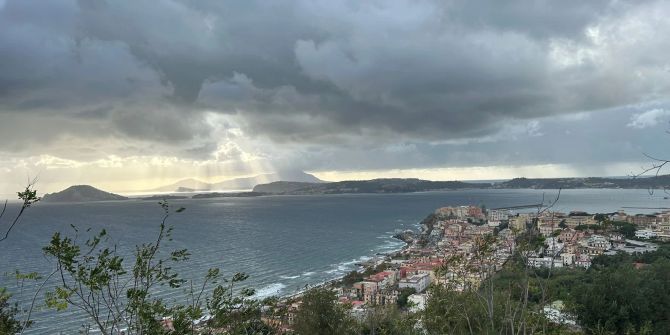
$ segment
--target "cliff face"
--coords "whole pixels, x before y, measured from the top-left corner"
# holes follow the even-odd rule
[[[43,197],[42,201],[47,202],[80,202],[103,201],[110,201],[127,200],[128,198],[123,196],[103,191],[88,185],[76,185],[59,192],[47,194]]]

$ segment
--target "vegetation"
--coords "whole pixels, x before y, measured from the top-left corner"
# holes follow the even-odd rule
[[[116,334],[123,331],[127,334],[199,334],[203,327],[214,329],[223,329],[229,334],[268,334],[272,330],[261,321],[261,310],[262,302],[252,299],[255,292],[251,289],[236,290],[236,285],[246,280],[248,276],[242,273],[237,273],[229,279],[221,278],[219,269],[210,269],[198,289],[190,282],[189,298],[182,303],[170,304],[153,296],[157,287],[176,289],[184,287],[187,281],[181,278],[173,269],[176,263],[187,261],[190,255],[186,249],[163,251],[164,244],[170,241],[172,229],[165,224],[170,214],[182,212],[183,208],[172,211],[166,202],[160,202],[165,213],[154,241],[136,247],[132,266],[127,268],[125,259],[118,254],[115,246],[105,245],[107,235],[104,230],[80,244],[77,242],[80,231],[74,226],[75,237],[65,237],[58,233],[54,234],[50,244],[44,248],[45,254],[56,262],[59,283],[53,291],[47,292],[47,305],[57,310],[73,307],[85,312],[101,334]],[[199,324],[207,312],[211,315],[206,324]],[[205,298],[205,291],[213,285],[212,296]],[[165,316],[170,316],[170,322],[164,321]]]
[[[664,244],[655,252],[637,255],[596,256],[590,269],[533,269],[526,265],[524,252],[541,246],[544,241],[537,233],[529,232],[518,236],[516,253],[501,271],[496,272],[493,266],[496,236],[480,239],[468,264],[464,258],[452,257],[437,273],[475,273],[476,277],[457,276],[461,281],[451,279],[449,285],[432,285],[425,311],[414,313],[406,311],[411,289],[401,290],[397,305],[368,308],[364,315],[352,316],[348,306],[338,303],[334,292],[326,288],[315,288],[305,293],[293,326],[296,334],[567,334],[665,334],[670,327],[670,245]],[[275,300],[254,300],[254,289],[238,288],[249,276],[239,273],[224,279],[218,269],[210,269],[199,285],[182,279],[174,270],[174,264],[189,261],[188,250],[164,250],[171,240],[172,229],[166,223],[169,217],[185,209],[170,209],[167,203],[161,202],[164,214],[154,241],[136,247],[130,263],[110,244],[104,230],[81,242],[82,236],[89,234],[73,227],[73,237],[56,233],[44,251],[56,264],[56,270],[46,278],[58,278],[58,285],[46,294],[46,305],[57,310],[75,308],[85,312],[101,334],[117,334],[123,331],[127,334],[280,334],[281,330],[271,320],[286,321],[285,309]],[[11,302],[6,289],[0,289],[0,334],[18,334],[31,325],[30,312]],[[564,303],[566,315],[572,315],[582,329],[554,323],[542,312],[545,307],[558,299]],[[186,290],[190,296],[182,302],[170,304],[154,296],[157,287]],[[577,228],[586,229],[612,228],[628,237],[634,234],[634,226],[628,223],[603,220],[600,224]],[[8,235],[26,209],[39,200],[34,191],[28,188],[18,196],[24,201],[17,217],[11,221],[4,235]],[[350,284],[386,268],[386,263],[377,267],[347,274],[341,283]],[[17,280],[39,280],[38,274],[21,274],[17,272]],[[424,222],[429,229],[434,218],[430,216]],[[163,319],[170,315],[170,325]]]
[[[337,302],[335,293],[331,290],[324,288],[315,288],[305,293],[302,299],[302,303],[297,313],[294,328],[295,332],[300,335],[327,335],[354,334],[356,330],[355,326],[356,322],[348,313],[346,307]]]
[[[11,296],[8,292],[6,288],[0,287],[0,334],[15,334],[23,331],[31,326],[30,314],[31,310],[27,311],[20,309],[17,303],[10,303]],[[10,220],[3,220],[7,212],[7,207],[8,203],[6,200],[0,211],[0,227],[4,228],[7,224],[8,225],[4,232],[0,237],[0,243],[8,238],[11,232],[17,225],[20,221],[26,210],[36,203],[41,200],[37,195],[37,191],[32,188],[32,184],[29,184],[24,191],[17,193],[18,199],[22,202],[16,215]],[[17,281],[23,282],[28,279],[39,279],[37,275],[32,273],[28,275],[24,275],[18,272],[16,272]],[[27,316],[24,318],[20,316],[21,312],[27,312]]]
[[[373,267],[367,267],[361,272],[353,270],[348,273],[340,280],[340,284],[346,286],[350,286],[357,282],[361,281],[365,278],[373,274],[386,270],[389,266],[385,263],[383,263]]]
[[[15,334],[20,332],[24,328],[24,324],[18,320],[19,309],[17,303],[11,304],[9,301],[11,295],[7,293],[6,289],[0,287],[0,334]]]
[[[620,254],[616,256],[601,256],[594,259],[592,268],[580,275],[571,293],[571,297],[574,304],[574,311],[579,318],[580,323],[587,329],[602,329],[617,334],[666,334],[670,326],[670,246],[662,245],[657,252],[633,256],[625,254]]]
[[[373,335],[418,335],[422,333],[416,326],[418,319],[418,315],[404,313],[395,306],[378,306],[369,309],[363,320],[358,325],[358,330],[350,334]]]
[[[400,291],[399,296],[398,294],[397,304],[399,308],[404,308],[409,307],[408,305],[409,301],[408,300],[409,296],[416,293],[416,290],[413,288],[401,288]]]
[[[620,233],[629,239],[635,238],[635,234],[636,226],[633,224],[628,222],[622,221],[613,221],[609,223],[614,227],[615,227],[616,231]]]
[[[351,193],[398,193],[458,189],[569,189],[592,188],[661,189],[670,187],[670,175],[659,175],[652,178],[632,178],[628,179],[614,178],[600,178],[596,177],[584,178],[517,178],[507,181],[496,183],[480,183],[453,181],[433,181],[409,178],[405,179],[395,178],[322,183],[318,182],[298,183],[276,182],[268,184],[261,184],[254,187],[254,192],[265,192],[277,194],[328,194]]]

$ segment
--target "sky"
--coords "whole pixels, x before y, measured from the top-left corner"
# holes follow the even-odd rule
[[[11,194],[36,177],[39,191],[53,192],[73,184],[88,184],[118,192],[148,189],[191,177],[209,182],[286,170],[303,170],[330,181],[384,177],[415,177],[436,180],[504,179],[518,177],[620,176],[638,172],[650,163],[644,154],[666,157],[670,116],[670,13],[669,1],[619,0],[510,1],[391,0],[364,1],[310,0],[278,1],[230,0],[0,0],[0,194]]]

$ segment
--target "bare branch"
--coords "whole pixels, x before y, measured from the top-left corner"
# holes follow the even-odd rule
[[[3,208],[1,212],[0,213],[0,220],[3,217],[5,212],[7,208],[8,200],[5,200]]]
[[[8,238],[9,234],[18,222],[24,213],[24,211],[32,205],[41,199],[37,196],[37,191],[32,188],[36,179],[27,185],[23,192],[18,192],[19,199],[23,201],[22,205],[18,213],[5,233],[4,237],[0,238],[0,242],[1,242]],[[6,200],[2,213],[1,217],[5,212],[7,204]]]
[[[28,312],[27,316],[25,320],[23,320],[24,325],[27,325],[30,321],[38,295],[45,285],[50,279],[52,276],[58,272],[58,271],[57,267],[53,272],[50,273],[44,281],[43,281],[35,292],[31,301],[31,304],[28,310]],[[23,334],[27,328],[28,327],[24,327],[21,332],[20,334]]]

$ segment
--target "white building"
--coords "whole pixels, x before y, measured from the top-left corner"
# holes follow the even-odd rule
[[[564,266],[562,258],[554,258],[553,261],[553,267],[556,268],[562,268]]]
[[[532,267],[539,268],[545,267],[549,268],[552,267],[553,263],[553,258],[551,257],[529,257],[528,260],[528,265]]]
[[[417,293],[423,292],[430,284],[430,275],[426,273],[421,274],[416,274],[400,280],[399,284],[399,288],[414,288]]]
[[[604,250],[609,250],[611,247],[611,242],[606,238],[602,236],[598,235],[593,235],[587,239],[587,244],[590,248],[591,247]]]
[[[635,235],[637,238],[641,238],[648,239],[656,237],[657,235],[654,231],[646,229],[641,229],[643,230],[637,230],[635,231]]]
[[[581,267],[586,268],[588,269],[591,265],[592,264],[591,259],[587,256],[589,255],[580,255],[576,258],[575,263],[575,265]]]
[[[545,239],[546,250],[545,250],[548,254],[553,255],[558,255],[563,250],[564,246],[564,244],[559,242],[557,238],[553,237],[550,237]]]
[[[569,266],[574,264],[576,259],[575,254],[571,253],[562,253],[561,256],[562,261],[564,266]]]
[[[509,217],[509,210],[497,210],[493,209],[495,210],[489,210],[488,213],[488,220],[491,221],[498,222],[503,221],[507,221]]]

